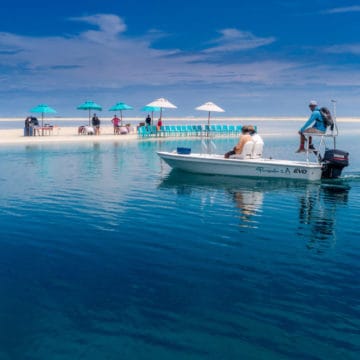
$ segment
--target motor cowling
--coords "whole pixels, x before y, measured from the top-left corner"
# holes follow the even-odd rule
[[[327,179],[338,178],[341,174],[343,168],[349,165],[349,154],[348,152],[336,149],[332,149],[330,150],[326,150],[323,157],[322,161],[323,165],[322,174],[322,178],[329,178]]]

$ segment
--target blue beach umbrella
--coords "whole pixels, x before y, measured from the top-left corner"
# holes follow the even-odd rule
[[[41,125],[43,128],[43,122],[44,114],[55,114],[56,112],[56,110],[55,110],[49,106],[45,104],[39,104],[39,105],[31,109],[30,112],[35,113],[41,113],[41,120],[42,120]]]
[[[161,110],[161,108],[156,106],[144,106],[141,110],[145,112],[151,112],[151,119],[153,123],[153,113],[156,111],[157,112]]]
[[[110,108],[109,107],[109,111],[120,111],[121,119],[121,124],[122,122],[122,111],[125,110],[133,110],[133,107],[130,106],[122,102],[119,102]]]
[[[78,110],[88,110],[89,112],[89,127],[90,125],[90,112],[93,110],[101,111],[102,109],[102,107],[93,101],[85,101],[85,102],[77,107]]]

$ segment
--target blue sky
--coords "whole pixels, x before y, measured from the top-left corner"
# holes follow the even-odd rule
[[[213,101],[225,109],[228,116],[308,116],[307,102],[312,98],[329,107],[331,98],[338,100],[338,116],[360,116],[360,0],[271,0],[234,1],[192,0],[173,1],[157,0],[148,1],[94,0],[66,2],[55,2],[40,0],[14,2],[3,2],[0,6],[0,116],[25,116],[28,109],[40,103],[46,103],[55,108],[60,116],[81,116],[75,107],[87,99],[93,100],[107,108],[122,100],[138,109],[156,98],[165,97],[178,106],[178,110],[169,110],[173,116],[201,116],[194,108],[207,101]],[[137,109],[132,115],[141,115]]]

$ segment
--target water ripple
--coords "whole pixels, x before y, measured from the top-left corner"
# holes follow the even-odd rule
[[[301,182],[245,179],[217,176],[192,175],[170,170],[156,157],[155,150],[174,147],[173,142],[141,142],[122,144],[77,144],[3,148],[0,152],[0,181],[2,188],[0,211],[2,250],[0,257],[0,316],[8,331],[0,336],[0,358],[63,358],[112,359],[116,353],[125,358],[176,358],[180,359],[229,358],[279,359],[358,358],[360,336],[359,237],[357,222],[360,218],[359,176],[351,171],[340,181],[310,184]],[[285,153],[292,145],[282,139],[279,144],[268,139],[270,152]],[[220,150],[228,148],[232,141],[221,138],[217,144]],[[179,139],[179,145],[195,146],[190,140]]]

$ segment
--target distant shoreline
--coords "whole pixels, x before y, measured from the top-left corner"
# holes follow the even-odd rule
[[[220,117],[213,115],[210,120],[214,123],[226,122],[227,121],[231,122],[236,121],[243,123],[247,122],[260,121],[306,121],[308,117],[280,116],[260,117],[262,116],[242,117]],[[56,121],[60,121],[69,122],[79,121],[79,123],[88,121],[88,117],[46,117],[43,122],[49,122],[56,123]],[[181,121],[197,122],[196,121],[202,122],[207,121],[207,117],[171,117],[163,116],[163,120],[172,122]],[[339,122],[348,122],[355,123],[360,122],[360,117],[338,117],[337,120]],[[132,117],[124,116],[124,122],[128,121],[131,122],[144,122],[146,118],[142,117]],[[11,118],[9,117],[3,117],[5,118],[0,118],[0,122],[11,122],[24,121],[25,117],[22,118],[18,117]],[[100,120],[109,121],[112,119],[112,116],[100,116]],[[154,121],[156,121],[157,117],[154,117]],[[41,118],[37,115],[38,119]]]
[[[143,139],[139,138],[136,131],[136,122],[131,127],[131,133],[127,135],[113,135],[113,126],[109,123],[105,124],[106,118],[103,118],[104,123],[101,127],[101,136],[88,136],[78,135],[78,125],[70,125],[78,120],[81,125],[81,120],[70,119],[69,124],[57,126],[51,118],[46,120],[54,124],[53,136],[24,136],[23,125],[19,126],[19,121],[15,122],[14,125],[7,129],[0,129],[0,146],[7,145],[25,144],[26,145],[57,143],[92,143],[105,142],[142,141]],[[297,133],[300,121],[297,124],[295,120],[290,122],[284,122],[278,126],[275,121],[267,119],[269,122],[257,119],[252,121],[249,117],[245,120],[237,119],[240,124],[253,123],[261,127],[261,135],[267,138],[272,137],[292,136],[297,138]],[[341,135],[351,135],[360,134],[360,127],[351,125],[355,122],[360,122],[360,121],[348,120],[342,120]],[[157,137],[153,138],[144,138],[148,141],[159,141],[175,139],[177,137]],[[224,120],[215,119],[212,123],[225,123],[231,121],[222,119]],[[192,123],[200,122],[204,124],[204,120],[195,119]],[[176,122],[178,120],[173,118],[170,121]],[[234,134],[232,137],[239,136]],[[129,118],[125,119],[130,122]]]

